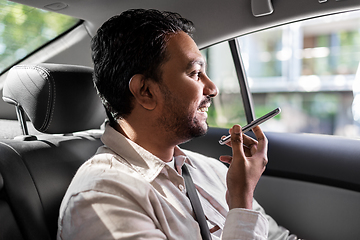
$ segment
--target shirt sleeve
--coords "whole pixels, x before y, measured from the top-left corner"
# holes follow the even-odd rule
[[[296,240],[300,239],[296,236],[297,235],[291,234],[289,230],[283,227],[278,225],[277,223],[271,216],[267,215],[263,207],[254,199],[253,204],[253,209],[263,214],[263,216],[265,216],[268,221],[269,225],[268,240]]]
[[[222,240],[236,240],[234,239],[243,240],[266,240],[268,232],[269,226],[267,219],[261,213],[256,211],[239,208],[236,208],[229,211],[226,220],[222,235]]]

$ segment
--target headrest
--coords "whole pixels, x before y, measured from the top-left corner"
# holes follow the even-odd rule
[[[99,98],[96,93],[92,79],[92,68],[81,66],[58,64],[40,64],[38,65],[19,65],[11,68],[6,79],[3,90],[3,98],[5,102],[11,103],[22,107],[32,123],[37,130],[44,133],[69,133],[91,129],[98,129],[106,117],[105,111]]]

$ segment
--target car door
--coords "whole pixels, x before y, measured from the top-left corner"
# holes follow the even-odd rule
[[[209,123],[211,127],[207,135],[184,144],[183,147],[217,158],[221,155],[231,155],[231,148],[217,144],[220,137],[227,134],[227,129],[234,124],[244,125],[276,107],[282,107],[282,114],[262,125],[269,142],[267,169],[258,184],[255,197],[265,209],[277,222],[301,238],[310,239],[357,239],[360,233],[358,226],[360,219],[360,160],[359,121],[358,114],[360,107],[356,104],[357,86],[360,81],[359,65],[360,59],[359,35],[360,23],[359,12],[347,13],[290,24],[248,35],[202,50],[208,61],[208,74],[219,87],[219,95],[214,99],[213,108],[209,110]]]

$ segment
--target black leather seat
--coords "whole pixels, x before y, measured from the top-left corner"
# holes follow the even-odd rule
[[[92,69],[87,67],[50,64],[42,64],[34,66],[16,66],[9,71],[3,90],[3,100],[15,105],[18,111],[20,120],[24,123],[24,111],[38,132],[45,133],[35,136],[20,136],[12,140],[1,140],[0,145],[0,238],[5,240],[12,239],[56,239],[57,221],[60,204],[67,188],[78,167],[95,153],[101,144],[100,137],[102,133],[100,127],[106,117],[104,109],[93,86],[92,77]],[[27,130],[23,129],[25,135]],[[95,129],[90,131],[84,130]]]

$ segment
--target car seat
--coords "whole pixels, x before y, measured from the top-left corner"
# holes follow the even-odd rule
[[[3,100],[15,105],[19,120],[24,134],[13,139],[5,139],[0,141],[0,217],[1,221],[0,234],[0,239],[27,239],[31,240],[56,239],[57,221],[60,204],[68,186],[78,167],[95,153],[98,147],[102,145],[100,138],[102,131],[100,127],[106,117],[105,111],[97,94],[92,81],[92,68],[80,66],[57,64],[41,64],[37,65],[21,65],[13,67],[9,72],[3,88]],[[41,134],[28,136],[25,113],[33,125]]]

